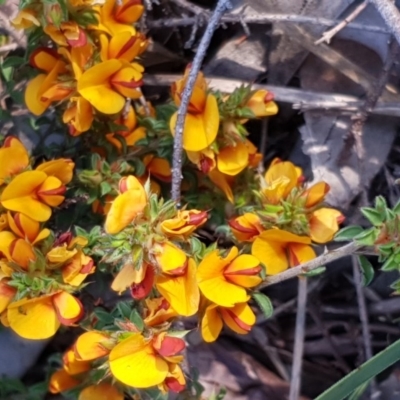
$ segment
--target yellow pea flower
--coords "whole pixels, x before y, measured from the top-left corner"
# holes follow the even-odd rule
[[[339,224],[344,221],[344,217],[340,211],[330,208],[320,208],[312,213],[309,222],[310,232],[310,236],[313,241],[317,243],[326,243],[332,240],[334,236],[339,229]]]
[[[39,21],[36,17],[36,12],[33,10],[26,8],[24,10],[20,10],[16,17],[11,21],[12,25],[17,29],[28,29],[34,26],[34,25],[38,27],[40,26],[40,22]]]
[[[225,257],[221,256],[219,250],[215,250],[206,255],[199,265],[197,272],[197,278],[199,287],[203,295],[209,300],[220,306],[227,307],[232,307],[238,303],[242,303],[247,301],[247,295],[246,288],[251,288],[261,283],[261,279],[258,274],[262,271],[259,260],[254,256],[245,254],[239,256],[239,251],[237,247],[232,247]]]
[[[234,235],[239,242],[253,242],[258,235],[264,230],[260,218],[256,214],[250,213],[245,213],[244,215],[231,219],[228,223]]]
[[[81,391],[79,395],[78,400],[124,400],[125,397],[123,393],[119,391],[116,387],[111,384],[106,382],[101,383],[96,385],[92,385],[87,387]]]
[[[59,205],[63,202],[66,188],[59,179],[54,176],[48,176],[44,171],[35,171],[26,171],[16,176],[5,188],[1,195],[0,200],[1,204],[5,209],[22,213],[34,220],[41,222],[46,221],[51,217],[51,207],[55,207]]]
[[[42,171],[46,173],[48,177],[52,176],[57,178],[65,185],[69,183],[72,179],[73,175],[73,171],[75,164],[71,159],[60,158],[60,159],[51,160],[51,161],[44,162],[37,167],[36,166],[36,171]]]
[[[71,136],[78,136],[83,133],[89,130],[93,122],[94,116],[93,108],[89,102],[85,98],[78,96],[70,99],[70,103],[68,108],[64,111],[63,116],[63,122],[68,125]]]
[[[27,151],[18,138],[12,136],[8,136],[4,141],[2,146],[0,149],[0,186],[4,183],[5,179],[7,179],[19,173],[29,166],[29,155]]]
[[[86,279],[87,275],[91,274],[95,272],[95,267],[94,262],[92,258],[84,254],[82,250],[78,250],[76,254],[71,258],[67,265],[63,266],[61,270],[63,281],[68,284],[72,286],[79,286]]]
[[[116,379],[129,386],[136,388],[146,388],[165,383],[170,388],[179,388],[178,392],[183,389],[184,385],[176,385],[174,373],[184,380],[183,373],[179,374],[180,369],[177,364],[181,361],[183,357],[178,355],[185,347],[185,342],[180,338],[168,336],[169,335],[165,332],[159,334],[151,339],[146,339],[140,334],[133,334],[116,345],[111,351],[109,358],[110,369],[112,374]],[[177,371],[173,371],[176,367]]]
[[[271,93],[266,90],[257,90],[247,102],[246,106],[252,110],[256,117],[263,117],[270,116],[274,115],[278,113],[278,109],[277,104],[273,101],[274,97],[272,93]]]
[[[65,63],[55,51],[49,48],[39,48],[32,53],[30,60],[30,64],[34,67],[44,71],[28,82],[25,93],[25,102],[29,110],[36,115],[41,115],[53,101],[60,101],[65,99],[73,92],[74,88],[66,82],[60,82],[57,80],[60,75],[67,72]]]
[[[245,143],[241,142],[237,142],[235,146],[226,146],[220,150],[217,156],[217,167],[220,172],[227,175],[234,176],[238,174],[242,171],[248,166],[249,162],[249,155],[248,148]]]
[[[166,220],[162,222],[160,226],[163,233],[171,238],[178,237],[182,237],[186,238],[190,236],[196,229],[204,224],[207,220],[208,216],[207,212],[198,210],[185,210],[183,211],[178,211],[177,216],[171,219]]]
[[[119,1],[115,0],[106,0],[103,5],[99,7],[95,7],[96,11],[98,11],[99,18],[98,25],[94,27],[95,29],[102,30],[112,35],[115,35],[122,32],[130,32],[133,36],[136,32],[136,29],[131,25],[138,21],[143,13],[144,9],[141,0],[123,0]]]
[[[185,120],[183,136],[183,148],[188,151],[196,152],[205,149],[213,143],[217,135],[219,127],[219,114],[217,102],[215,96],[211,94],[207,94],[207,84],[202,73],[199,73],[196,81],[190,101],[187,114]],[[180,99],[188,78],[190,68],[187,68],[183,78],[175,82],[172,86],[172,95],[175,102],[179,107]],[[170,128],[173,135],[175,135],[175,129],[177,118],[177,112],[172,115],[170,122]]]
[[[40,297],[31,299],[25,298],[10,304],[7,309],[7,317],[10,328],[14,330],[18,335],[24,338],[34,340],[45,339],[53,336],[57,331],[61,324],[67,326],[72,325],[82,317],[84,312],[82,305],[79,300],[72,295],[64,291],[60,291],[55,293],[44,295]]]
[[[50,235],[50,230],[46,228],[42,230],[40,228],[40,223],[21,213],[15,213],[13,216],[9,211],[7,214],[8,224],[12,232],[19,237],[27,241],[33,245],[46,238]]]
[[[266,187],[261,190],[266,199],[272,204],[277,204],[281,199],[285,199],[293,189],[302,182],[302,170],[290,162],[283,162],[279,159],[274,159],[272,162],[265,175],[265,183]]]
[[[53,24],[47,24],[43,29],[44,31],[57,45],[62,46],[80,47],[86,45],[87,41],[87,37],[84,29],[83,29],[74,21],[66,21],[61,23],[59,27],[58,27]]]
[[[64,369],[60,369],[52,374],[50,378],[49,385],[48,389],[50,393],[55,394],[65,391],[70,390],[78,386],[81,382],[75,377],[69,374]]]
[[[91,105],[99,111],[105,114],[114,114],[119,112],[125,107],[125,98],[137,99],[141,96],[141,92],[136,89],[142,85],[142,77],[143,67],[136,63],[130,64],[123,60],[112,59],[100,63],[90,68],[84,72],[78,80],[78,84],[77,88],[80,95],[86,99]]]
[[[315,184],[306,190],[304,192],[301,197],[305,199],[305,208],[309,208],[313,207],[324,200],[325,195],[329,192],[330,188],[330,186],[326,183],[322,181]]]
[[[231,203],[234,203],[234,197],[232,189],[232,185],[233,181],[232,178],[234,177],[221,173],[219,170],[215,169],[213,170],[209,171],[208,176],[213,183],[221,190],[223,191],[227,198]]]
[[[110,234],[116,234],[126,227],[141,213],[142,213],[147,204],[147,196],[144,188],[137,178],[131,175],[130,176],[122,178],[119,183],[119,189],[120,193],[113,202],[106,218],[105,227],[106,232]]]
[[[265,265],[267,275],[275,275],[289,268],[306,262],[316,257],[315,253],[311,246],[311,239],[307,236],[299,236],[283,230],[277,229],[270,229],[261,233],[254,241],[252,247],[252,254]]]
[[[155,246],[155,256],[162,273],[156,277],[156,285],[157,289],[170,305],[179,315],[186,316],[194,315],[197,311],[199,306],[200,296],[199,289],[196,280],[196,263],[192,258],[188,258],[182,250],[170,242],[166,242]]]
[[[113,35],[110,40],[106,34],[101,34],[100,37],[101,50],[100,55],[102,62],[111,59],[115,59],[124,60],[128,62],[132,62],[137,57],[141,55],[146,49],[148,45],[148,41],[144,35],[140,33],[132,34],[127,31],[126,31]]]
[[[228,308],[219,306],[216,304],[211,304],[207,306],[201,321],[201,331],[203,339],[207,342],[214,342],[218,337],[225,323],[230,329],[239,334],[247,334],[255,323],[256,321],[256,317],[249,305],[245,302],[243,303],[239,303],[232,307]]]
[[[127,146],[134,146],[137,141],[146,137],[146,129],[143,127],[137,127],[137,121],[136,112],[132,106],[130,106],[128,111],[126,114],[122,113],[114,122],[119,125],[122,125],[126,128],[113,133],[106,134],[106,139],[121,151],[122,149],[122,144],[114,135],[117,134],[124,137]]]
[[[106,334],[102,332],[94,331],[89,331],[80,335],[76,341],[73,347],[74,356],[77,361],[82,362],[89,362],[105,356],[109,354],[110,350],[102,344],[110,340],[110,337]]]
[[[160,325],[179,315],[176,311],[172,309],[170,305],[166,299],[161,297],[157,297],[159,298],[148,299],[144,300],[146,305],[144,313],[144,322],[146,325],[151,327]]]

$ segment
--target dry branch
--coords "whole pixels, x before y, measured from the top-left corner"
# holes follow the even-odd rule
[[[365,102],[354,96],[335,93],[316,92],[307,90],[272,85],[252,84],[253,89],[266,89],[274,93],[275,100],[279,102],[293,104],[293,108],[304,111],[317,109],[332,110],[339,110],[350,114],[360,112]],[[390,101],[378,101],[375,107],[368,111],[372,114],[400,117],[400,102]],[[207,77],[210,87],[225,93],[230,93],[237,88],[246,83],[238,80],[221,78],[215,78]],[[157,75],[147,75],[144,80],[145,85],[154,87],[169,86],[175,81],[181,77],[181,75],[167,74],[161,74]]]
[[[218,25],[220,18],[230,5],[228,0],[219,0],[213,14],[203,35],[192,64],[186,84],[182,94],[181,103],[178,110],[177,120],[175,128],[174,144],[173,149],[172,189],[171,192],[173,200],[179,205],[181,195],[182,167],[182,145],[184,124],[190,100],[196,79],[199,72],[208,47],[215,29]]]

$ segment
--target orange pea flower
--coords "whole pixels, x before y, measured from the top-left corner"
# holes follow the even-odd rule
[[[50,177],[55,177],[61,181],[65,185],[69,183],[72,179],[73,175],[73,171],[75,163],[70,159],[59,158],[61,159],[57,159],[45,162],[36,167],[36,171],[42,171],[46,173]]]
[[[205,297],[216,304],[225,307],[232,307],[239,303],[247,302],[247,295],[246,288],[251,288],[261,283],[261,279],[259,275],[261,268],[259,260],[255,256],[244,254],[239,256],[239,251],[237,247],[232,247],[225,257],[221,256],[219,251],[215,250],[206,255],[200,264],[197,270],[197,279],[200,290]]]
[[[121,151],[122,149],[122,143],[114,136],[117,134],[124,137],[127,146],[134,146],[137,141],[146,137],[146,129],[143,127],[137,127],[137,117],[134,109],[131,105],[127,113],[122,113],[120,117],[115,120],[116,124],[124,126],[126,128],[113,133],[106,134],[106,139]]]
[[[15,213],[13,216],[9,211],[7,214],[8,224],[12,232],[17,236],[25,240],[33,245],[46,238],[50,235],[50,230],[46,228],[40,230],[40,223],[21,213]]]
[[[302,182],[302,170],[290,162],[283,162],[279,159],[274,159],[272,162],[265,175],[265,181],[266,187],[261,190],[263,194],[269,203],[276,204],[282,199],[286,198],[292,190]]]
[[[183,148],[188,151],[196,152],[205,149],[215,141],[219,127],[219,114],[217,102],[215,96],[211,94],[207,94],[207,84],[202,73],[198,74],[190,101],[187,114],[185,120],[183,136]],[[175,82],[172,86],[172,95],[175,102],[178,106],[180,105],[182,93],[186,84],[190,70],[188,67],[183,78]],[[170,128],[173,135],[175,135],[175,129],[177,118],[177,112],[172,115],[170,122]]]
[[[89,130],[93,122],[94,117],[92,105],[84,98],[79,96],[71,98],[69,106],[65,111],[63,115],[63,122],[68,125],[71,136],[78,136],[83,133]]]
[[[179,315],[186,316],[194,315],[197,311],[199,306],[200,296],[199,289],[196,280],[196,264],[194,260],[187,257],[185,253],[171,242],[164,242],[166,243],[156,245],[154,250],[156,259],[162,273],[156,277],[156,285],[157,289],[168,302],[171,306]]]
[[[183,211],[178,211],[177,216],[171,219],[166,220],[162,222],[160,226],[163,233],[171,238],[178,237],[182,237],[186,238],[190,236],[196,229],[204,224],[207,220],[208,216],[207,212],[198,210],[185,210]]]
[[[18,138],[12,136],[8,136],[4,141],[2,146],[0,149],[0,185],[4,184],[5,180],[19,173],[29,166],[29,155],[27,151]]]
[[[98,26],[94,27],[96,29],[102,30],[112,35],[115,35],[122,32],[128,32],[133,35],[137,32],[132,25],[139,20],[144,10],[141,0],[123,0],[119,2],[116,0],[108,0],[101,6],[96,8],[99,13],[99,21]]]
[[[33,10],[27,8],[23,10],[20,10],[16,17],[11,21],[12,25],[17,29],[28,29],[34,26],[34,25],[38,27],[40,26],[40,22],[39,21],[36,17],[36,12]]]
[[[4,190],[1,195],[0,200],[1,204],[5,209],[22,213],[34,220],[41,222],[46,221],[51,217],[51,207],[55,207],[59,205],[63,202],[66,189],[61,180],[53,176],[48,176],[44,171],[26,171],[16,176]]]
[[[172,309],[170,305],[166,299],[161,297],[150,299],[145,300],[146,305],[144,315],[144,323],[148,326],[152,327],[157,326],[169,321],[178,315],[176,311]]]
[[[82,305],[79,300],[72,295],[64,291],[59,291],[54,293],[31,299],[25,298],[13,303],[9,304],[7,310],[7,317],[10,328],[14,330],[21,337],[34,340],[45,339],[54,335],[57,331],[61,324],[67,326],[74,325],[83,315],[84,311]]]
[[[168,336],[168,333],[164,332],[159,334],[151,339],[145,339],[141,334],[133,334],[116,345],[111,351],[109,358],[110,369],[112,374],[116,379],[129,386],[137,388],[147,388],[157,385],[161,385],[177,392],[183,390],[185,386],[185,380],[183,373],[178,364],[182,361],[183,357],[177,354],[185,348],[185,342],[181,339],[176,337]]]
[[[247,102],[246,107],[250,108],[256,117],[263,117],[270,116],[274,115],[278,113],[278,109],[277,104],[273,101],[274,97],[272,93],[271,93],[266,90],[257,90]]]
[[[46,25],[43,29],[44,31],[57,45],[62,46],[80,47],[86,45],[87,41],[87,37],[85,31],[74,21],[67,21],[61,23],[59,27],[55,26],[54,24],[50,24]]]
[[[32,53],[30,60],[30,64],[34,67],[39,69],[45,72],[32,79],[27,85],[25,93],[25,102],[29,110],[36,115],[41,115],[53,101],[60,101],[65,99],[73,92],[74,88],[71,83],[58,81],[58,77],[62,74],[66,72],[66,64],[54,50],[47,48],[39,48]]]
[[[107,215],[105,226],[106,232],[110,234],[116,234],[126,227],[141,213],[142,213],[147,204],[147,196],[144,188],[137,178],[130,175],[130,176],[122,178],[119,183],[119,188],[120,194],[115,198]]]
[[[123,60],[112,59],[100,63],[86,70],[78,80],[78,92],[83,97],[95,108],[99,111],[105,114],[114,114],[120,112],[125,105],[125,98],[137,99],[141,96],[141,92],[136,89],[142,85],[142,76],[143,68],[138,64],[130,64]]]
[[[101,51],[100,55],[102,61],[114,59],[124,60],[128,62],[132,62],[137,57],[141,55],[146,50],[148,43],[148,41],[144,35],[140,33],[132,34],[128,31],[124,31],[114,35],[113,35],[110,40],[106,34],[100,35]]]
[[[258,235],[264,230],[260,218],[256,214],[250,213],[245,213],[244,215],[234,218],[229,221],[229,225],[234,235],[239,242],[253,242]]]
[[[203,339],[207,342],[214,342],[218,337],[225,323],[230,329],[239,334],[247,334],[255,323],[256,321],[256,316],[248,304],[245,302],[243,303],[239,303],[230,308],[223,307],[213,304],[208,305],[201,321],[201,331]]]
[[[254,241],[252,247],[252,254],[265,265],[267,275],[274,275],[284,271],[290,267],[296,266],[308,261],[316,257],[315,253],[311,246],[311,238],[307,236],[299,236],[283,230],[277,229],[270,229],[261,233]]]

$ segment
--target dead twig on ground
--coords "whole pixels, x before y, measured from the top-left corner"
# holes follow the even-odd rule
[[[390,0],[369,0],[369,2],[373,4],[384,20],[387,26],[396,39],[400,45],[400,13],[394,2]]]
[[[359,4],[346,18],[331,29],[323,33],[322,37],[315,42],[316,45],[320,44],[325,42],[329,44],[331,40],[339,31],[343,29],[351,22],[366,8],[369,3],[369,0],[364,0],[363,3]]]
[[[179,205],[181,195],[182,167],[182,145],[184,125],[187,112],[194,85],[206,52],[215,29],[217,27],[221,17],[230,6],[229,0],[219,0],[202,38],[193,61],[186,84],[182,94],[181,103],[178,110],[174,139],[173,154],[172,185],[172,199]]]
[[[298,282],[297,308],[296,319],[294,347],[291,381],[290,386],[289,400],[298,400],[300,393],[302,366],[304,347],[305,329],[305,325],[307,306],[307,278],[300,276]]]

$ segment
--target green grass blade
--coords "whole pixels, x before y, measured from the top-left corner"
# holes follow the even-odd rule
[[[399,360],[400,360],[400,339],[373,357],[339,381],[315,399],[316,400],[342,400],[348,396],[364,383],[384,370]]]

